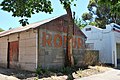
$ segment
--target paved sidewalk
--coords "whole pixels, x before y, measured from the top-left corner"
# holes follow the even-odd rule
[[[90,76],[77,79],[74,80],[120,80],[120,70],[115,69],[111,69],[113,70],[110,70],[100,74],[92,75]]]

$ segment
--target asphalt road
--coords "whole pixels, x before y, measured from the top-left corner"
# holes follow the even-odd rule
[[[120,80],[120,70],[116,69],[112,69],[112,70],[107,71],[103,73],[98,74],[89,76],[87,77],[80,78],[78,79],[74,79],[77,80]]]

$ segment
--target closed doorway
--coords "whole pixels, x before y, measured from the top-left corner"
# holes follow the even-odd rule
[[[12,41],[14,42],[9,42],[8,45],[8,54],[7,63],[8,61],[7,67],[10,68],[16,68],[18,63],[19,57],[19,42],[17,41]]]
[[[117,64],[119,64],[120,66],[120,43],[118,44],[117,42],[116,46],[117,52]]]

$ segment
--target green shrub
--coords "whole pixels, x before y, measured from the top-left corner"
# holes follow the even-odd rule
[[[43,70],[41,66],[39,64],[38,66],[35,72],[36,72],[37,75],[43,74]]]
[[[44,69],[39,65],[36,70],[37,71],[35,71],[38,78],[42,77],[46,77],[51,76],[52,72],[46,68],[47,69]]]
[[[71,74],[74,70],[74,68],[70,67],[64,67],[62,68],[61,68],[59,72],[63,73],[64,74]]]
[[[74,65],[76,66],[78,62],[78,58],[74,56],[73,55],[74,59]]]

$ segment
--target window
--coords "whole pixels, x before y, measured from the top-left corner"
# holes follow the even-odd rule
[[[91,31],[91,28],[86,28],[86,31]]]

